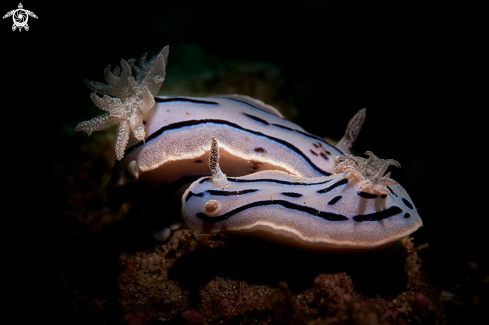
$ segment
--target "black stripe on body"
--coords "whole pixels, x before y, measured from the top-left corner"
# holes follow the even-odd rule
[[[208,193],[215,196],[229,196],[240,195],[244,194],[251,193],[258,191],[258,189],[245,189],[247,190],[233,191],[229,191],[213,190],[209,190],[204,192],[207,193]]]
[[[317,191],[317,193],[322,194],[326,193],[337,187],[344,185],[348,183],[348,180],[346,179],[342,179],[342,180],[332,185],[327,188],[320,190]]]
[[[198,197],[202,197],[203,195],[203,193],[198,193],[196,194],[191,191],[190,190],[187,196],[186,195],[185,202],[187,202],[191,197],[195,196]]]
[[[248,102],[234,98],[224,97],[215,96],[218,98],[226,99],[241,103],[249,106],[253,108],[261,111],[272,115],[282,119],[284,119],[284,118],[277,115],[275,113],[261,107],[256,106]]]
[[[396,197],[397,197],[397,194],[388,186],[386,186],[387,188],[391,193],[392,194]]]
[[[357,194],[361,197],[368,199],[374,199],[378,197],[378,195],[365,192],[357,192]]]
[[[298,198],[303,196],[302,194],[291,192],[283,192],[279,194],[290,197]]]
[[[312,183],[291,182],[287,181],[280,180],[274,179],[250,179],[232,178],[228,177],[227,180],[231,182],[240,183],[250,183],[263,182],[274,183],[290,185],[297,186],[304,186],[319,185],[327,183],[331,181],[332,180],[327,180],[322,182]],[[207,178],[203,179],[199,182],[201,184],[207,181],[211,180],[211,176]]]
[[[244,128],[234,123],[228,122],[230,121],[209,119],[207,120],[191,120],[183,121],[167,125],[161,128],[150,135],[145,139],[145,142],[141,141],[131,147],[126,149],[125,156],[127,156],[134,150],[143,145],[148,143],[157,138],[165,132],[167,131],[174,130],[186,127],[203,125],[208,123],[220,125],[224,125],[243,131],[259,136],[264,137],[270,140],[278,143],[288,148],[303,158],[313,169],[322,174],[328,176],[332,173],[323,170],[313,163],[308,156],[296,147],[288,142],[284,140],[263,134],[263,133],[247,129]]]
[[[182,97],[178,97],[164,98],[155,97],[155,102],[159,103],[176,102],[189,102],[197,104],[212,105],[219,105],[218,103],[210,101],[207,101],[194,99]]]
[[[398,214],[402,212],[402,211],[403,210],[396,206],[393,206],[389,208],[388,209],[373,213],[369,214],[363,215],[354,216],[353,219],[354,220],[358,222],[371,221],[377,221],[385,219]]]
[[[206,222],[213,223],[223,221],[241,212],[251,208],[272,205],[280,205],[288,209],[294,210],[302,212],[309,214],[313,216],[319,217],[329,221],[342,221],[349,220],[348,218],[342,215],[332,213],[328,212],[320,211],[310,207],[289,202],[284,200],[272,200],[268,201],[259,201],[244,205],[226,213],[216,217],[209,217],[204,214],[200,212],[196,214],[196,217]]]
[[[218,103],[210,101],[199,100],[190,98],[181,97],[161,98],[155,97],[155,101],[160,103],[167,102],[190,102],[200,104],[219,105]],[[344,153],[337,148],[330,144],[325,141],[321,137],[288,127],[281,125],[272,123],[271,125],[275,126],[292,131],[297,132],[307,137],[313,138],[320,141],[320,143],[323,142],[339,151],[340,155]],[[217,98],[230,100],[244,104],[249,106],[262,112],[270,114],[281,119],[285,120],[285,118],[281,117],[270,111],[247,102],[238,99],[225,97],[221,97],[217,96]],[[243,113],[254,119],[265,122],[265,124],[271,124],[260,118]],[[326,150],[327,154],[331,154],[330,152]]]
[[[335,149],[341,154],[343,154],[343,152],[341,150],[326,142],[321,137],[302,131],[298,130],[294,130],[294,131],[299,133],[305,136],[316,140],[320,140],[322,142]]]
[[[292,131],[297,131],[293,129],[292,128],[281,125],[275,124],[271,124],[271,125],[281,128]]]
[[[410,202],[404,198],[402,198],[403,203],[410,209],[413,209],[414,208],[411,202]]]
[[[335,148],[340,154],[343,154],[343,152],[339,149],[330,144],[325,141],[320,137],[303,131],[297,130],[292,128],[277,124],[272,123],[271,125],[274,126],[288,130],[297,132],[307,137],[312,138],[316,140],[320,140],[321,142],[318,142],[322,145],[321,143],[322,142],[326,144],[331,147]],[[332,154],[329,151],[325,150],[328,154]]]
[[[270,125],[271,124],[267,122],[267,121],[255,116],[247,114],[248,113],[242,113],[246,116],[254,120],[264,124],[266,125]]]
[[[333,205],[337,203],[342,197],[341,195],[339,196],[337,196],[335,197],[327,203],[329,205]]]

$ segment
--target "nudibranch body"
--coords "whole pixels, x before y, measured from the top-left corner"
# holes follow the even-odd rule
[[[119,124],[116,148],[117,163],[110,178],[108,200],[112,210],[118,210],[123,201],[135,201],[163,188],[175,193],[178,198],[192,181],[209,173],[205,162],[209,154],[208,144],[213,135],[219,142],[223,159],[220,166],[228,176],[241,176],[265,170],[280,170],[301,177],[314,177],[330,175],[334,172],[334,157],[348,152],[359,132],[365,116],[365,109],[359,111],[350,122],[345,135],[336,147],[329,144],[321,138],[307,132],[296,124],[285,119],[277,109],[258,100],[242,95],[224,95],[204,98],[172,96],[155,96],[164,79],[169,47],[165,47],[157,56],[148,62],[143,58],[138,66],[135,60],[121,60],[122,70],[117,66],[113,73],[108,66],[104,75],[109,85],[89,81],[85,82],[95,91],[91,96],[96,105],[107,112],[107,114],[79,124],[76,129],[89,133],[106,128],[114,124]]]
[[[324,252],[360,252],[386,249],[402,238],[412,233],[423,224],[411,199],[403,187],[383,173],[388,165],[397,163],[390,160],[381,160],[370,153],[370,160],[345,154],[336,159],[338,170],[349,170],[332,175],[312,178],[300,177],[281,171],[264,171],[240,177],[228,177],[219,170],[218,154],[211,158],[210,166],[213,176],[198,179],[187,189],[182,198],[182,213],[189,227],[198,233],[214,233],[218,232],[257,238],[303,249]],[[345,161],[351,162],[345,169]],[[361,177],[368,172],[370,177]]]
[[[113,194],[124,193],[120,187],[141,187],[153,190],[164,186],[177,188],[209,173],[206,162],[209,154],[208,144],[213,135],[219,142],[223,159],[220,166],[225,173],[231,176],[241,176],[265,170],[280,170],[301,177],[313,177],[329,175],[334,172],[334,157],[343,153],[320,138],[308,133],[299,126],[283,118],[272,108],[256,100],[243,96],[232,95],[230,96],[198,98],[180,97],[155,97],[156,104],[151,113],[146,119],[145,129],[146,137],[143,141],[130,141],[122,160],[114,169],[111,180]],[[122,200],[130,200],[129,196]]]
[[[169,209],[167,193],[174,193],[175,198],[181,199],[183,215],[189,227],[197,232],[218,232],[257,237],[291,246],[326,252],[362,252],[366,250],[382,250],[416,230],[422,223],[410,197],[402,187],[385,173],[389,165],[401,166],[393,160],[381,160],[368,151],[369,160],[348,154],[365,118],[365,109],[360,110],[350,121],[343,137],[335,147],[282,117],[278,110],[258,100],[243,95],[226,95],[207,97],[156,96],[165,78],[168,50],[166,46],[157,56],[147,62],[144,56],[137,65],[135,60],[121,60],[121,66],[111,70],[109,65],[104,72],[107,85],[87,80],[87,84],[94,92],[90,97],[106,114],[79,124],[75,130],[90,133],[118,124],[116,151],[117,162],[109,183],[108,202],[112,210],[118,210],[123,201],[159,204],[165,211]],[[209,174],[209,166],[213,177],[203,177]]]

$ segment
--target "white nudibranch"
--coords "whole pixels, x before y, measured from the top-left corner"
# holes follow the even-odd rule
[[[389,165],[401,166],[393,160],[383,160],[368,152],[369,160],[348,154],[365,120],[366,110],[362,109],[349,121],[344,137],[334,146],[284,118],[277,109],[256,99],[241,95],[220,95],[209,97],[156,96],[165,78],[169,46],[148,62],[142,57],[137,65],[134,59],[120,61],[121,66],[112,70],[108,65],[103,73],[108,84],[86,81],[87,86],[95,92],[91,94],[92,102],[107,113],[76,125],[75,130],[90,133],[118,124],[116,147],[116,162],[108,187],[108,204],[112,211],[118,211],[123,202],[128,202],[161,207],[166,213],[174,206],[167,199],[172,196],[183,203],[182,212],[189,227],[198,232],[220,232],[257,237],[307,249],[331,252],[377,250],[387,247],[419,228],[422,224],[416,209],[405,190],[385,173]]]
[[[241,177],[227,177],[226,182],[229,186],[225,189],[214,183],[214,176],[201,178],[194,182],[185,192],[182,198],[182,213],[187,224],[193,230],[200,233],[215,233],[219,232],[250,237],[255,237],[293,247],[322,252],[359,252],[381,250],[388,248],[402,238],[407,236],[422,226],[422,222],[412,201],[404,188],[384,174],[389,165],[400,166],[396,161],[379,159],[368,151],[369,159],[348,155],[337,156],[337,171],[346,171],[329,176],[310,178],[303,177],[299,179],[294,175],[281,171],[263,171]],[[219,164],[218,150],[211,150],[215,156],[210,158],[215,166]],[[213,148],[217,147],[217,143],[212,142]]]
[[[251,97],[240,95],[222,95],[202,98],[173,96],[156,96],[164,80],[168,51],[168,45],[157,56],[146,64],[144,55],[138,66],[135,59],[121,60],[122,69],[117,66],[112,73],[109,66],[103,71],[108,84],[85,81],[94,92],[91,96],[95,104],[108,114],[80,123],[75,131],[85,131],[90,135],[93,131],[102,130],[119,123],[116,145],[116,162],[108,187],[108,203],[112,211],[118,211],[123,202],[148,204],[156,197],[159,190],[164,192],[161,196],[175,195],[179,199],[189,184],[210,172],[205,163],[209,155],[209,142],[213,136],[219,141],[222,159],[220,168],[226,175],[236,177],[266,170],[280,170],[301,177],[317,177],[331,175],[334,171],[334,158],[344,153],[348,153],[360,130],[365,117],[365,109],[360,110],[351,120],[343,137],[336,147],[309,133],[298,125],[285,119],[277,109]],[[104,95],[101,99],[97,94]]]

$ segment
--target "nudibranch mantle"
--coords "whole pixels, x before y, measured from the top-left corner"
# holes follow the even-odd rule
[[[116,144],[116,163],[109,184],[108,202],[112,210],[118,210],[123,201],[138,202],[138,198],[156,202],[161,190],[171,193],[182,200],[182,213],[189,227],[197,232],[211,233],[218,232],[255,237],[305,249],[326,252],[360,252],[384,249],[418,229],[422,222],[408,194],[386,171],[389,165],[400,166],[396,161],[380,159],[368,151],[369,160],[348,154],[365,120],[365,109],[360,110],[350,121],[342,138],[335,147],[284,118],[277,109],[258,100],[243,95],[223,95],[208,97],[156,96],[165,78],[168,50],[166,46],[159,54],[149,61],[143,56],[136,66],[136,60],[121,60],[121,66],[112,70],[109,65],[104,72],[106,84],[89,81],[85,83],[94,91],[90,98],[106,114],[81,123],[76,127],[75,131],[85,131],[90,135],[93,131],[102,130],[115,124],[119,125]]]
[[[205,162],[209,155],[209,144],[212,136],[218,141],[221,151],[221,169],[228,176],[241,176],[265,170],[280,170],[301,177],[316,177],[334,174],[334,158],[343,152],[316,136],[309,133],[296,124],[285,119],[262,103],[245,96],[227,95],[216,97],[155,97],[156,104],[147,115],[145,126],[146,137],[144,142],[133,138],[129,143],[123,159],[114,168],[110,182],[109,201],[130,201],[134,196],[121,194],[126,186],[158,189],[164,187],[182,187],[172,184],[182,184],[184,189],[196,179],[210,173]],[[137,167],[135,173],[131,171],[130,164]],[[363,109],[357,114],[366,114]]]
[[[368,250],[381,250],[391,246],[400,239],[412,233],[423,224],[411,199],[403,187],[398,184],[387,186],[388,191],[387,195],[373,188],[367,191],[355,172],[344,172],[328,176],[312,178],[299,177],[285,172],[268,170],[236,178],[228,176],[225,187],[213,183],[212,177],[204,177],[196,181],[187,189],[182,197],[182,213],[189,227],[198,233],[211,233],[222,232],[228,234],[259,238],[289,246],[324,252],[362,252]],[[212,201],[212,211],[207,211],[209,201]]]
[[[330,175],[334,172],[334,157],[349,152],[365,118],[365,109],[360,110],[350,122],[344,136],[335,148],[321,138],[307,132],[296,124],[284,119],[278,110],[258,100],[242,95],[224,95],[206,97],[155,96],[164,81],[168,50],[168,45],[154,58],[147,63],[143,55],[138,67],[135,60],[121,60],[121,66],[111,72],[109,65],[104,72],[108,84],[86,81],[87,85],[93,90],[92,99],[99,108],[109,113],[79,124],[75,130],[89,133],[107,128],[114,124],[119,124],[116,147],[117,160],[108,187],[108,204],[116,212],[124,201],[137,202],[162,189],[169,189],[179,197],[192,181],[209,173],[207,166],[202,163],[209,155],[209,142],[213,136],[219,141],[222,157],[221,168],[228,176],[241,176],[265,170],[280,170],[301,177],[316,177]]]

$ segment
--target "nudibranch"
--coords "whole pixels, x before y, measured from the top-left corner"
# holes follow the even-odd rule
[[[340,155],[335,158],[335,174],[329,176],[313,177],[300,177],[283,171],[271,170],[263,171],[240,177],[229,177],[220,170],[218,142],[212,137],[211,153],[209,163],[212,176],[200,178],[187,189],[182,197],[182,213],[187,224],[194,231],[200,233],[223,233],[257,238],[307,250],[332,253],[346,253],[385,250],[402,238],[407,236],[422,226],[422,222],[410,197],[403,187],[384,173],[389,165],[400,166],[396,161],[380,159],[368,151],[369,160],[348,154]]]
[[[118,67],[111,73],[109,65],[105,70],[105,78],[109,85],[92,82],[86,84],[93,90],[92,99],[98,107],[109,113],[80,124],[75,129],[90,132],[104,129],[114,124],[119,123],[116,151],[117,160],[108,187],[108,203],[113,211],[117,211],[123,202],[140,202],[162,190],[174,193],[179,200],[185,189],[197,179],[210,173],[205,162],[209,155],[209,142],[213,136],[219,141],[222,159],[220,168],[229,176],[236,177],[267,170],[278,170],[300,177],[318,177],[331,175],[335,169],[334,158],[344,153],[348,153],[359,132],[365,117],[365,109],[360,110],[351,120],[343,137],[335,147],[319,137],[309,133],[296,124],[285,119],[277,109],[251,97],[240,95],[224,95],[207,97],[156,96],[164,80],[168,50],[167,46],[147,64],[143,58],[138,66],[135,59],[121,61],[122,69]],[[96,94],[104,95],[103,99]]]

